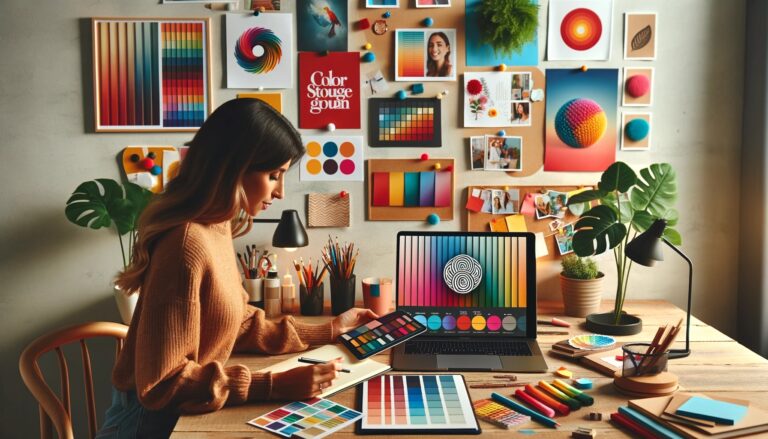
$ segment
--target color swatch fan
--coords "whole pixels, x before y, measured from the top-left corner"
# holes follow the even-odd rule
[[[616,341],[613,337],[604,335],[589,334],[591,335],[581,335],[575,336],[568,340],[568,342],[572,347],[580,349],[588,350],[603,349],[614,345]]]

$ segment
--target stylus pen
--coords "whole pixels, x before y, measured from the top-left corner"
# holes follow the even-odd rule
[[[326,364],[329,362],[323,360],[313,359],[305,357],[300,357],[298,360],[299,362],[311,364]],[[341,369],[338,371],[346,373],[350,373],[352,372],[348,369]]]
[[[553,428],[555,428],[560,425],[554,420],[549,418],[502,395],[494,392],[491,395],[493,400],[513,410],[531,417],[531,419],[544,425]]]

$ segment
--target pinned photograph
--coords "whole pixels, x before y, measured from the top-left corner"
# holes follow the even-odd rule
[[[512,101],[511,106],[511,124],[515,126],[531,126],[532,122],[531,103],[528,101]]]
[[[536,215],[537,219],[541,219],[549,217],[563,219],[566,213],[568,196],[565,192],[552,191],[550,190],[543,194],[536,195],[534,202],[536,210]]]
[[[485,170],[500,171],[522,171],[522,137],[518,136],[497,136],[485,135]]]
[[[654,60],[656,57],[656,50],[657,44],[656,31],[657,23],[656,13],[625,13],[625,20],[624,51],[624,59],[639,60]]]
[[[485,136],[470,136],[470,146],[471,168],[473,170],[483,170],[485,166],[484,156],[485,156]]]
[[[530,72],[511,72],[512,76],[511,88],[512,90],[512,99],[520,100],[529,98],[533,83]]]
[[[624,112],[622,115],[622,125],[621,150],[626,151],[646,151],[650,149],[651,135],[651,112]]]
[[[506,191],[502,190],[493,190],[493,202],[492,213],[497,214],[515,214],[519,212],[519,207],[520,203],[519,196],[519,189],[511,189]]]
[[[456,62],[457,42],[455,29],[397,29],[395,40],[395,81],[456,81]]]
[[[399,0],[366,0],[366,8],[382,8],[395,7],[399,7]]]
[[[573,252],[573,242],[574,228],[573,224],[568,224],[555,234],[555,237],[558,249],[560,255],[565,255]]]
[[[451,0],[415,0],[416,6],[418,8],[432,8],[451,7]]]
[[[549,227],[550,231],[556,231],[561,228],[565,226],[565,224],[562,220],[558,219],[556,219],[549,223]]]
[[[482,213],[493,213],[492,206],[492,190],[482,190],[479,197],[483,200],[483,204],[481,210]]]
[[[536,218],[541,219],[553,216],[552,211],[552,204],[550,198],[548,194],[540,194],[535,196],[534,200],[534,204],[536,212]]]
[[[383,93],[387,91],[389,87],[389,83],[385,78],[381,70],[377,70],[368,74],[365,82],[366,88],[370,93],[372,95]]]

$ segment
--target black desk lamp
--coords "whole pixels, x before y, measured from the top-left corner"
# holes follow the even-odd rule
[[[635,262],[645,266],[653,266],[656,261],[663,261],[663,255],[660,242],[664,242],[686,261],[689,266],[688,299],[687,312],[685,349],[671,349],[669,352],[670,359],[687,357],[691,352],[689,347],[690,337],[691,304],[692,294],[692,282],[693,270],[691,260],[681,251],[662,236],[667,224],[664,219],[658,219],[644,232],[639,235],[628,244],[625,251],[626,256]]]
[[[286,249],[288,251],[293,251],[300,247],[308,246],[308,236],[299,216],[297,210],[284,210],[280,219],[263,219],[253,218],[253,223],[277,223],[278,225],[274,233],[272,241],[272,246]]]

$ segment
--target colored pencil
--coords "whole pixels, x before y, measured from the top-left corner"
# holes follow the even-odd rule
[[[526,385],[525,390],[528,395],[533,397],[545,405],[550,407],[562,415],[568,415],[570,412],[570,407],[552,398],[543,392],[531,385]]]
[[[590,406],[594,404],[594,399],[590,396],[580,390],[575,388],[571,386],[565,382],[559,379],[555,379],[552,384],[559,389],[573,398],[578,400],[585,406]]]
[[[483,389],[500,388],[521,387],[527,385],[524,383],[480,383],[478,384],[470,384],[469,387],[472,388]]]
[[[550,418],[555,417],[555,411],[551,408],[540,402],[533,397],[524,392],[525,391],[521,389],[516,390],[514,395],[523,402],[529,405],[542,414]]]
[[[569,406],[572,410],[576,410],[582,407],[581,402],[577,400],[572,398],[560,391],[550,384],[544,381],[539,381],[538,386],[543,390],[551,396],[565,404]]]

